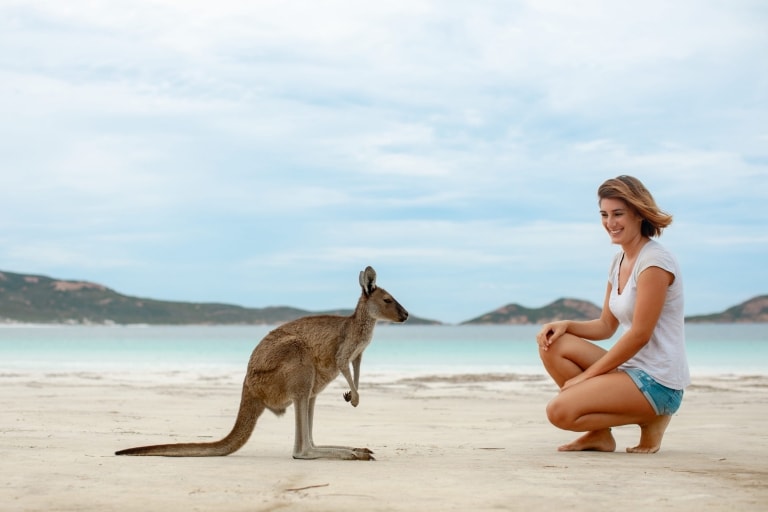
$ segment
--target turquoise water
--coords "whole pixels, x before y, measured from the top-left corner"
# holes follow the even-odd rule
[[[108,327],[100,326],[5,326],[0,329],[0,372],[26,369],[43,371],[114,370],[129,372],[215,367],[237,372],[244,370],[253,347],[272,327],[262,326]],[[377,327],[373,342],[364,355],[363,372],[410,374],[497,372],[542,373],[534,338],[539,326],[429,326],[383,325]],[[736,374],[768,374],[768,324],[693,324],[686,327],[689,362],[693,375]]]

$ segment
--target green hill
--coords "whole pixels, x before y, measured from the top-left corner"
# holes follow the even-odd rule
[[[755,323],[768,322],[768,295],[761,295],[748,300],[738,305],[732,307],[720,313],[687,317],[685,321],[693,323]]]
[[[54,279],[46,276],[22,274],[0,271],[0,323],[83,324],[217,325],[234,324],[261,324],[276,325],[304,316],[316,314],[350,315],[353,309],[339,309],[317,312],[312,312],[288,306],[274,306],[262,308],[247,308],[231,304],[176,302],[133,297],[121,294],[102,285],[89,282]],[[571,298],[562,298],[540,308],[530,308],[512,303],[461,323],[466,324],[539,324],[561,319],[588,320],[600,317],[600,308],[590,302]],[[751,299],[719,313],[687,317],[685,321],[695,323],[731,323],[768,322],[768,294]],[[411,316],[407,324],[440,324],[440,322]]]
[[[581,320],[591,320],[599,317],[601,312],[600,308],[590,302],[576,299],[562,298],[550,304],[539,308],[529,308],[516,304],[509,304],[500,308],[464,322],[461,324],[540,324],[562,319]]]
[[[38,275],[29,275],[0,271],[0,322],[12,323],[125,324],[178,325],[195,324],[279,324],[304,316],[315,314],[333,314],[350,315],[353,309],[344,309],[320,312],[312,312],[291,307],[281,306],[258,308],[247,308],[229,304],[177,302],[140,298],[123,295],[102,285],[88,282],[60,280]],[[440,323],[411,316],[407,323],[420,324]]]
[[[462,324],[540,324],[563,319],[576,320],[589,320],[599,318],[602,309],[591,303],[581,300],[564,298],[539,308],[528,308],[515,303],[507,305],[462,323]],[[753,298],[719,313],[686,317],[686,322],[695,323],[757,323],[768,322],[768,295],[764,295]]]

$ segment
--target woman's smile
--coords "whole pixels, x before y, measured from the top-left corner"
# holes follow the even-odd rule
[[[601,201],[601,208],[600,212],[603,224],[613,243],[618,243],[626,233],[627,224],[634,225],[634,221],[639,218],[632,212],[624,201],[618,199],[606,198]],[[638,232],[639,234],[639,222],[638,224]],[[630,238],[633,233],[629,233]]]

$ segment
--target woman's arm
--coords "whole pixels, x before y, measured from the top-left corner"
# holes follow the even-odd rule
[[[549,346],[565,333],[569,333],[582,338],[590,340],[602,340],[610,338],[615,332],[618,327],[619,323],[610,311],[608,303],[610,298],[611,288],[611,284],[608,283],[604,299],[603,308],[599,319],[587,321],[575,321],[567,320],[552,322],[544,324],[537,336],[537,341],[540,346],[546,350]]]
[[[642,271],[638,277],[636,302],[633,314],[632,327],[626,331],[606,354],[575,378],[568,381],[564,384],[563,389],[589,378],[611,372],[635,355],[649,340],[661,314],[665,302],[667,290],[674,278],[673,274],[660,268],[651,266]]]

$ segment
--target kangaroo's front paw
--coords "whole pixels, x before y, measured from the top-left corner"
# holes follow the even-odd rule
[[[344,396],[345,401],[350,402],[355,407],[357,407],[359,403],[359,394],[355,392],[354,393],[351,391],[347,391],[349,392],[344,393],[343,398]]]

